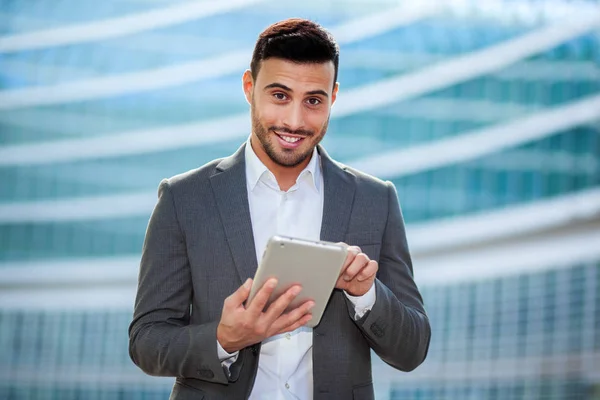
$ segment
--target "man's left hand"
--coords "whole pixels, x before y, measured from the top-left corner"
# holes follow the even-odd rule
[[[374,283],[378,269],[378,262],[370,259],[366,254],[362,253],[360,248],[356,246],[348,246],[348,254],[344,265],[335,287],[344,291],[353,296],[361,296],[367,293]]]

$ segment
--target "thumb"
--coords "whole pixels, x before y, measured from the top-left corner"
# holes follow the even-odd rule
[[[348,249],[346,258],[343,266],[341,271],[340,272],[340,276],[344,273],[347,267],[353,262],[356,257],[360,252],[360,249],[356,246],[349,246]]]
[[[231,296],[231,299],[233,303],[237,306],[241,305],[244,301],[246,301],[250,293],[250,292],[252,285],[252,280],[253,279],[249,278],[244,282],[244,284],[237,289]]]

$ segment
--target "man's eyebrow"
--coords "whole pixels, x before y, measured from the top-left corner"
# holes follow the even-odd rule
[[[280,83],[275,82],[265,86],[264,89],[265,90],[273,88],[278,88],[291,92],[293,92],[294,91],[290,88]]]
[[[275,88],[277,88],[285,90],[289,92],[293,92],[294,91],[290,88],[280,83],[275,82],[265,86],[264,90]],[[327,92],[323,90],[319,89],[315,90],[313,90],[305,93],[308,95],[321,95],[328,98],[329,96]]]
[[[325,97],[328,97],[328,93],[323,90],[318,89],[320,90],[315,90],[307,92],[306,94],[311,95],[321,95]]]

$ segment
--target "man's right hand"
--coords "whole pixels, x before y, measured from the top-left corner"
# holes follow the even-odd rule
[[[269,306],[267,310],[264,310],[266,304],[277,283],[277,279],[269,279],[257,293],[253,300],[245,307],[243,303],[248,299],[253,280],[248,279],[240,288],[225,300],[220,321],[217,330],[217,339],[221,346],[226,352],[231,353],[238,351],[246,347],[260,342],[269,337],[294,330],[306,324],[311,318],[310,309],[314,306],[314,302],[309,300],[288,313],[282,314],[295,297],[300,293],[301,287],[297,285],[291,287]]]

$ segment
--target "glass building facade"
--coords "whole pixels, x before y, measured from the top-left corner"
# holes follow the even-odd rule
[[[167,399],[173,379],[146,376],[128,359],[127,328],[131,320],[140,251],[160,180],[233,153],[250,133],[249,110],[241,91],[240,75],[249,64],[254,39],[266,25],[292,15],[314,19],[333,31],[340,44],[340,92],[323,145],[335,159],[392,181],[398,190],[414,260],[415,278],[421,290],[432,325],[432,341],[426,362],[411,374],[394,371],[374,356],[374,376],[377,399],[458,400],[600,399],[600,25],[590,17],[600,14],[598,1],[551,1],[435,2],[430,5],[385,1],[310,1],[295,5],[275,2],[162,2],[61,0],[53,3],[0,1],[0,400]],[[136,15],[140,27],[134,29],[120,18]]]

